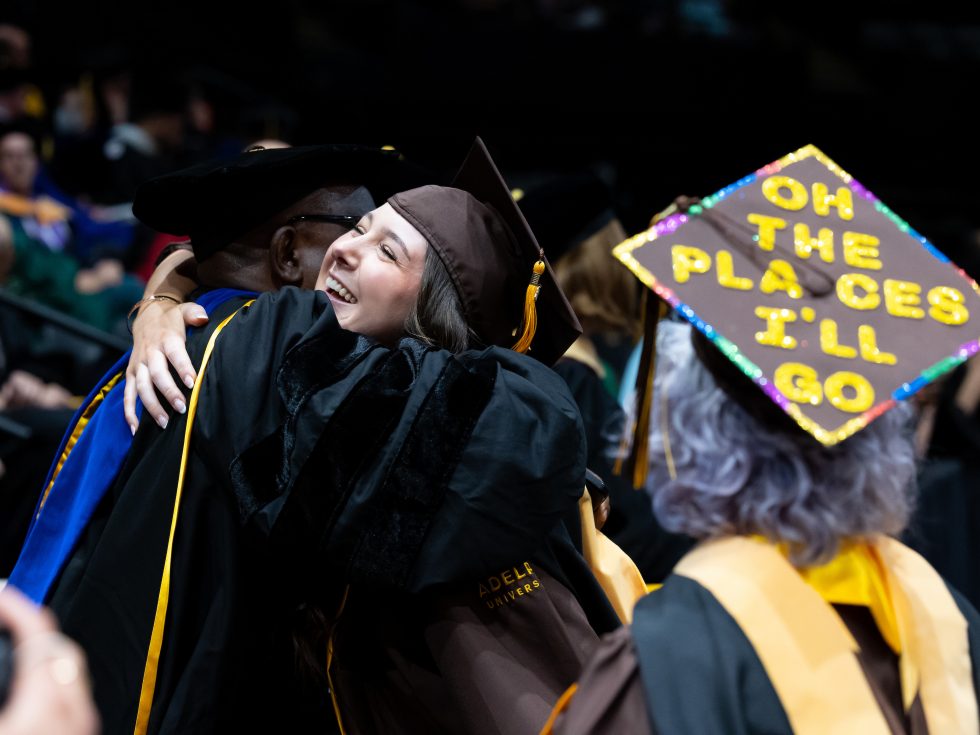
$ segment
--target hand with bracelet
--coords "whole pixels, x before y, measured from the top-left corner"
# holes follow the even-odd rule
[[[186,353],[183,336],[185,326],[203,326],[208,319],[203,307],[194,303],[183,303],[185,298],[197,287],[196,282],[178,273],[178,268],[193,257],[189,250],[175,250],[160,263],[147,285],[144,299],[135,306],[130,318],[130,326],[134,333],[133,351],[127,368],[124,398],[124,410],[127,423],[134,434],[138,425],[136,410],[137,395],[142,399],[144,408],[163,429],[167,426],[167,412],[158,398],[158,392],[179,414],[186,411],[184,392],[177,384],[170,371],[171,364],[186,387],[193,388],[196,372]]]

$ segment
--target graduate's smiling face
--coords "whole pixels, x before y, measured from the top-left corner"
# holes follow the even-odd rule
[[[363,216],[354,229],[334,241],[324,258],[315,287],[326,292],[332,303],[340,326],[347,330],[366,335],[384,343],[393,343],[403,335],[405,322],[417,299],[428,245],[423,236],[387,203]]]

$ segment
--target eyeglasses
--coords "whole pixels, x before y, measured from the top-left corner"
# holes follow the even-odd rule
[[[287,221],[290,224],[303,221],[325,222],[342,225],[349,228],[353,228],[361,218],[357,216],[345,215],[317,214],[304,214],[290,217]]]

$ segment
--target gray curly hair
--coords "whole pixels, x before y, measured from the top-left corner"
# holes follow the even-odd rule
[[[657,517],[666,529],[699,538],[757,534],[789,546],[792,563],[802,567],[827,561],[836,554],[840,540],[879,534],[897,535],[907,524],[913,504],[915,462],[911,431],[911,407],[902,403],[838,446],[825,447],[801,432],[788,432],[764,426],[723,392],[697,357],[691,343],[691,328],[685,324],[663,322],[658,329],[657,367],[650,433],[650,472],[647,483]],[[677,478],[672,479],[668,473],[661,417],[666,389],[669,441]]]

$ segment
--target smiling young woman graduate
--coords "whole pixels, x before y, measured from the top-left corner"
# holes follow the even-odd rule
[[[583,491],[585,454],[580,417],[562,382],[547,367],[575,338],[579,327],[485,150],[478,143],[452,187],[424,187],[397,195],[362,219],[324,260],[317,292],[286,288],[240,309],[242,298],[214,310],[210,326],[187,342],[199,375],[185,415],[174,413],[163,431],[146,414],[111,494],[112,506],[58,581],[52,604],[89,653],[106,732],[199,732],[245,729],[325,730],[333,720],[346,732],[535,732],[602,632],[619,622],[559,523]],[[295,657],[325,668],[329,684],[297,677]],[[509,349],[518,341],[534,358]],[[153,224],[149,208],[137,208]],[[316,227],[310,218],[294,226]]]

